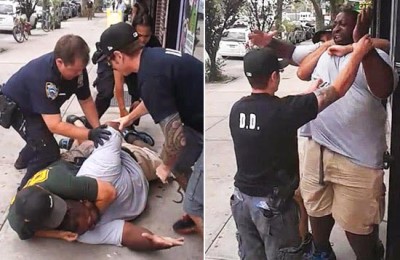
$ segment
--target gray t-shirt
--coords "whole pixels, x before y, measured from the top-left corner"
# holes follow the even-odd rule
[[[385,134],[386,112],[379,98],[375,97],[371,92],[367,83],[363,68],[360,64],[355,81],[344,97],[335,102],[319,114],[316,119],[310,122],[312,135],[313,140],[333,151],[348,157],[356,164],[367,167],[377,169],[381,169],[383,165],[383,154],[387,148]],[[341,57],[330,56],[326,51],[320,58],[313,74],[313,78],[320,78],[326,82],[333,83],[340,71],[344,68],[352,54],[351,53]],[[376,50],[386,63],[391,64],[389,56],[381,50]],[[386,83],[382,78],[382,84]]]
[[[122,233],[123,223],[119,220],[132,220],[141,214],[146,206],[148,195],[149,185],[138,163],[128,154],[121,150],[122,137],[119,132],[111,128],[106,128],[112,133],[110,139],[104,145],[97,147],[84,163],[76,176],[87,176],[109,182],[114,186],[117,192],[117,196],[115,200],[106,210],[101,217],[101,219],[94,229],[87,232],[78,238],[78,241],[94,244],[109,244],[120,245],[122,238]],[[109,224],[114,221],[118,221],[113,224]],[[118,226],[118,230],[114,230]]]

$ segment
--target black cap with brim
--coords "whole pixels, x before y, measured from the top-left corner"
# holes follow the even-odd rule
[[[115,51],[119,50],[127,46],[132,43],[137,42],[138,48],[144,47],[138,42],[139,35],[131,25],[124,22],[120,22],[112,25],[103,32],[100,38],[100,41],[98,45],[101,54],[97,56],[96,63],[100,62],[104,60],[108,57],[112,55]]]
[[[267,47],[265,48],[252,50],[245,55],[243,60],[244,62],[244,69],[245,75],[249,78],[261,76],[269,76],[272,72],[277,71],[284,68],[289,65],[288,60],[284,59],[278,59],[277,55],[273,49]]]
[[[313,37],[312,36],[312,41],[313,43],[317,43],[321,41],[321,36],[326,33],[332,33],[332,26],[327,26],[315,33]]]
[[[60,226],[64,218],[67,211],[67,205],[65,201],[58,196],[44,189],[39,186],[30,186],[23,189],[17,193],[14,203],[15,207],[16,214],[31,223],[38,228],[49,229],[54,229]]]

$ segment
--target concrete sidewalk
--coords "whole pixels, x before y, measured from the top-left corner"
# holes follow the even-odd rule
[[[52,259],[60,260],[77,259],[203,259],[203,241],[198,235],[185,236],[185,246],[151,253],[140,253],[114,246],[96,245],[89,245],[77,243],[70,243],[49,239],[33,239],[29,241],[21,241],[16,234],[10,227],[6,219],[9,203],[16,190],[25,170],[21,171],[15,170],[13,165],[24,142],[14,130],[7,130],[0,127],[0,166],[2,170],[0,174],[0,235],[1,259],[29,259],[33,260]],[[62,28],[48,33],[35,29],[28,41],[20,44],[15,42],[12,35],[1,35],[0,47],[7,50],[0,54],[0,83],[7,81],[9,77],[30,60],[53,50],[56,42],[62,35],[72,33],[82,36],[94,52],[95,42],[99,40],[101,33],[106,27],[105,14],[97,14],[91,22],[84,18],[74,18],[62,23]],[[176,191],[177,187],[175,183],[168,185],[163,185],[159,182],[154,182],[151,186],[148,206],[144,213],[134,223],[145,227],[158,234],[174,237],[178,237],[172,229],[172,225],[182,214],[182,204],[176,204],[172,200],[179,200],[180,196]],[[155,149],[159,151],[163,142],[162,133],[149,117],[145,116],[141,121],[138,129],[147,132],[153,136],[156,142]],[[62,108],[63,116],[74,114],[83,115],[74,95]],[[118,109],[110,108],[102,119],[102,122],[119,117]],[[90,63],[87,67],[89,74],[91,84],[96,76],[96,66]],[[96,93],[95,89],[91,87],[92,95]]]
[[[233,145],[229,129],[229,113],[232,106],[241,97],[249,94],[251,90],[247,80],[243,75],[241,63],[236,63],[225,72],[230,75],[240,75],[237,79],[229,83],[223,84],[207,84],[205,92],[206,94],[205,112],[206,118],[206,161],[205,216],[206,220],[205,227],[205,259],[239,259],[238,254],[238,248],[235,234],[236,229],[229,205],[229,199],[233,190],[233,179],[236,172],[236,162],[234,154]],[[310,84],[299,80],[296,75],[296,68],[292,66],[288,66],[282,75],[280,88],[277,94],[279,96],[283,96],[300,93]],[[343,231],[336,225],[330,238],[338,260],[352,260],[356,258],[350,247]],[[386,238],[386,220],[380,226],[381,238],[385,244]],[[302,150],[301,146],[303,140],[299,140],[299,150]],[[386,184],[388,179],[388,173],[385,177]]]

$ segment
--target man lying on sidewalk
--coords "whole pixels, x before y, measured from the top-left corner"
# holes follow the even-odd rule
[[[57,223],[47,228],[61,228],[56,225],[61,223],[61,227],[67,230],[80,235],[74,237],[70,234],[70,241],[77,239],[79,242],[94,244],[110,244],[127,247],[134,250],[151,250],[164,249],[183,244],[183,238],[176,239],[154,235],[149,230],[134,225],[126,220],[131,220],[140,215],[146,206],[148,191],[148,183],[140,166],[129,154],[121,150],[122,136],[118,131],[109,127],[108,129],[112,134],[110,140],[106,142],[104,146],[95,148],[92,154],[83,164],[75,178],[85,178],[100,179],[112,184],[116,189],[115,201],[104,212],[100,221],[95,207],[89,203],[72,203],[68,201],[62,214],[62,219],[58,218]],[[24,221],[23,225],[30,225],[27,221],[38,223],[46,223],[46,218],[41,218],[41,208],[35,208],[27,213],[27,209],[36,204],[29,203],[33,193],[37,193],[39,189],[33,187],[29,187],[20,192],[30,189],[31,196],[20,196],[19,192],[13,205],[24,205],[15,208],[18,218],[9,218],[10,223],[15,231],[16,220]],[[47,188],[61,197],[70,199],[68,192],[67,182],[57,183],[62,187],[63,194],[49,186]],[[82,151],[90,151],[88,143],[83,143]],[[42,183],[36,175],[32,178],[37,180],[27,184]],[[33,217],[31,213],[36,213]],[[92,228],[96,222],[96,226]]]

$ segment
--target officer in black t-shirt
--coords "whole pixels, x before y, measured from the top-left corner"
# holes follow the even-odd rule
[[[160,124],[165,137],[165,141],[161,155],[163,163],[157,169],[157,175],[164,181],[172,171],[181,185],[186,188],[192,167],[196,161],[200,161],[203,148],[203,95],[204,91],[203,84],[203,63],[192,56],[176,50],[159,48],[144,48],[139,40],[140,34],[124,22],[113,25],[102,33],[99,44],[104,55],[99,60],[107,58],[114,69],[125,75],[135,72],[137,73],[142,102],[128,115],[120,119],[120,128],[130,124],[135,120],[148,112],[157,124]],[[183,205],[193,205],[184,209],[200,223],[202,219],[202,211],[203,207],[202,194]],[[202,192],[203,177],[194,185],[187,185],[196,192]],[[202,171],[192,173],[197,177],[189,179],[195,181]],[[194,207],[193,203],[199,204]]]
[[[19,169],[27,167],[27,171],[19,187],[23,187],[33,174],[60,158],[58,145],[54,137],[54,133],[78,139],[89,139],[94,141],[96,145],[103,143],[102,139],[108,139],[109,132],[99,126],[99,122],[95,106],[90,94],[87,72],[85,68],[88,62],[90,49],[81,37],[74,35],[65,35],[59,39],[53,52],[44,55],[31,61],[23,67],[8,80],[2,90],[5,97],[15,103],[20,109],[13,114],[12,126],[26,142],[26,146],[22,150],[14,166]],[[72,94],[76,94],[80,104],[89,122],[94,129],[90,130],[76,127],[70,124],[61,121],[60,108],[64,102],[70,98]]]
[[[301,239],[299,234],[297,206],[293,199],[293,195],[298,186],[299,180],[297,140],[297,129],[309,121],[315,118],[319,112],[344,95],[354,80],[360,63],[364,55],[372,49],[372,41],[366,36],[354,45],[354,50],[351,60],[332,85],[318,83],[311,88],[311,93],[280,98],[275,95],[280,82],[280,71],[284,66],[278,59],[274,51],[268,48],[253,50],[246,54],[244,58],[244,70],[252,89],[251,95],[242,98],[234,104],[231,111],[229,124],[234,145],[237,165],[234,186],[234,193],[231,197],[231,208],[238,232],[239,253],[242,259],[302,259]]]

